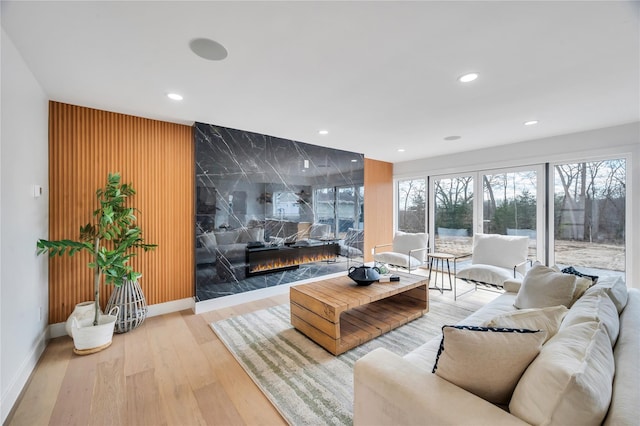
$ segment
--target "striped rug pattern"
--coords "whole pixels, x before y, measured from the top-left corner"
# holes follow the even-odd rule
[[[335,357],[293,328],[290,323],[290,313],[288,303],[212,323],[211,327],[242,366],[288,422],[293,425],[351,425],[353,402],[353,365],[356,360],[377,347],[384,347],[400,355],[404,355],[441,332],[442,325],[456,323],[469,315],[472,311],[445,300],[430,302],[430,311],[424,316],[341,355]]]

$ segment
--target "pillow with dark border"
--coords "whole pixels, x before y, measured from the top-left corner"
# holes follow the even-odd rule
[[[593,284],[597,284],[596,283],[599,277],[597,276],[585,274],[578,271],[572,266],[568,266],[570,267],[566,267],[561,270],[562,273],[575,275],[579,277],[581,277],[588,278],[592,280]]]
[[[432,372],[452,383],[494,404],[507,405],[521,376],[540,351],[547,335],[547,331],[494,327],[486,327],[459,325],[452,326],[446,325],[442,327],[443,335],[434,367]]]

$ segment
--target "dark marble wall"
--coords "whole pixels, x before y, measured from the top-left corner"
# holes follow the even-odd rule
[[[357,215],[352,222],[343,221],[339,227],[333,219],[326,219],[326,207],[321,221],[316,214],[314,192],[320,188],[354,187],[353,202],[357,211],[361,211],[364,176],[364,158],[362,154],[328,148],[270,136],[196,122],[195,126],[196,254],[196,293],[198,301],[286,283],[345,270],[360,253],[352,239],[363,240],[363,218]],[[342,247],[341,254],[335,261],[307,263],[294,270],[247,276],[246,251],[247,243],[269,246],[305,244],[323,244],[321,240],[311,238],[318,228],[323,229],[323,237],[333,237]],[[342,208],[350,209],[348,201]],[[346,227],[354,229],[346,234]]]

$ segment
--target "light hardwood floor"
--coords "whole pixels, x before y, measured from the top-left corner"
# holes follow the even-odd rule
[[[97,354],[78,356],[73,354],[73,343],[70,337],[62,337],[51,340],[5,425],[204,425],[287,425],[279,413],[257,387],[210,328],[209,323],[236,315],[288,302],[288,294],[254,302],[197,315],[188,310],[146,319],[142,326],[128,333],[114,335],[112,346]]]
[[[4,424],[8,426],[21,425],[150,425],[287,425],[284,420],[210,328],[209,323],[248,312],[289,302],[289,295],[283,295],[197,315],[188,310],[149,318],[138,328],[128,333],[114,335],[112,347],[99,353],[85,356],[73,355],[73,341],[67,336],[51,340],[15,407]],[[474,310],[496,297],[496,293],[479,291],[458,299],[458,304]],[[441,295],[432,289],[429,296],[431,301],[439,298],[454,299],[450,291]]]

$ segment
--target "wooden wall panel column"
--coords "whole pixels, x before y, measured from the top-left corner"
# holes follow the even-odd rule
[[[130,204],[140,210],[137,217],[146,241],[160,245],[155,251],[140,254],[131,261],[134,269],[143,273],[140,284],[150,305],[194,296],[193,221],[193,175],[194,161],[192,127],[109,112],[50,101],[49,136],[49,209],[50,239],[78,239],[80,226],[92,220],[92,212],[97,206],[95,191],[104,186],[109,172],[121,172],[123,182],[131,183],[137,192]],[[92,271],[86,266],[90,256],[83,254],[72,257],[66,256],[51,259],[49,265],[49,323],[64,322],[77,303],[92,299]],[[104,307],[112,289],[103,285],[100,304]]]
[[[365,228],[364,259],[366,263],[374,260],[371,251],[375,245],[391,243],[393,236],[393,164],[386,162],[369,159],[365,158],[364,177],[365,194],[364,197],[365,201],[364,206]]]

